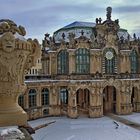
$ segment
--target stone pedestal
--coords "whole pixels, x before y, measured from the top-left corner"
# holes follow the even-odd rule
[[[0,33],[0,126],[19,125],[19,126],[28,124],[27,123],[27,116],[25,112],[23,110],[18,104],[18,96],[25,91],[26,87],[24,83],[24,78],[25,72],[27,72],[36,62],[40,54],[40,49],[39,44],[37,40],[30,40],[32,39],[27,40],[23,37],[26,33],[24,27],[21,26],[17,27],[17,26],[13,21],[7,20],[0,20],[0,29],[2,29]]]
[[[60,116],[61,114],[60,110],[60,106],[58,105],[51,105],[50,109],[49,110],[49,114],[53,116]]]
[[[74,119],[78,117],[77,109],[76,105],[75,107],[69,106],[68,109],[68,115],[69,117]]]
[[[90,106],[89,109],[89,117],[91,118],[102,117],[103,115],[102,110],[102,106]]]
[[[132,104],[130,103],[124,103],[122,104],[121,105],[121,113],[119,114],[124,115],[131,114],[132,112]]]
[[[140,102],[136,102],[135,105],[135,110],[136,112],[140,112]]]
[[[0,109],[0,115],[1,113],[0,118],[0,126],[14,125],[18,124],[19,126],[26,125],[27,125],[27,115],[25,111],[23,111],[23,109],[16,104],[14,104],[11,108],[10,104],[6,106],[4,105],[6,104],[2,104],[5,106],[4,109]]]

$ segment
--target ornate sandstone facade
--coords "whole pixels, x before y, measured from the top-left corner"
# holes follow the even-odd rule
[[[28,113],[30,119],[41,117],[48,115],[66,115],[72,118],[76,118],[80,115],[86,115],[90,117],[100,117],[107,113],[125,114],[129,114],[134,111],[139,112],[140,110],[140,65],[140,51],[139,53],[140,45],[140,40],[134,35],[132,39],[129,34],[127,36],[118,36],[118,32],[120,31],[119,22],[118,20],[113,21],[111,18],[112,7],[108,7],[106,16],[108,16],[106,20],[102,22],[102,18],[96,19],[96,25],[92,29],[92,33],[90,38],[86,37],[83,30],[79,33],[82,34],[78,37],[73,33],[69,32],[68,38],[66,38],[65,33],[62,33],[62,38],[58,40],[55,39],[46,34],[43,43],[42,55],[42,59],[43,75],[32,80],[29,76],[26,81],[28,88],[23,96],[19,97],[19,102],[24,108]]]

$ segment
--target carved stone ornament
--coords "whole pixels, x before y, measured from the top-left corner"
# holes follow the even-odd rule
[[[15,23],[13,21],[9,20],[0,20],[0,126],[17,125],[26,125],[27,123],[27,116],[25,112],[23,110],[18,104],[18,96],[25,91],[26,87],[24,83],[24,76],[25,72],[29,70],[31,67],[35,65],[35,63],[40,55],[41,51],[38,41],[36,39],[34,40],[30,39],[26,40],[24,37],[25,33],[25,29],[21,26],[17,27]]]

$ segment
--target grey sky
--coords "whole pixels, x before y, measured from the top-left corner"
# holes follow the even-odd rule
[[[124,28],[129,30],[127,31],[131,33],[135,32],[140,35],[140,0],[133,0],[135,1],[129,0],[60,0],[7,0],[0,0],[0,19],[6,18],[7,19],[8,18],[15,21],[18,25],[23,25],[26,29],[27,33],[26,37],[38,38],[40,42],[44,38],[44,34],[47,32],[51,34],[58,29],[62,27],[75,21],[84,21],[95,22],[95,17],[101,17],[104,21],[106,18],[106,8],[107,6],[111,6],[113,8],[112,19],[119,19],[121,28]]]

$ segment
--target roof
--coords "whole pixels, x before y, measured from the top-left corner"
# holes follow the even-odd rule
[[[75,28],[79,28],[77,27],[82,28],[80,27],[85,28],[91,28],[96,26],[96,23],[90,22],[74,21],[76,22],[74,22],[69,24],[61,28],[54,32],[54,34],[62,30],[62,31],[68,29]],[[128,32],[126,31],[128,30],[121,28],[119,30],[124,32]]]
[[[86,22],[76,21],[74,22],[69,24],[61,28],[54,32],[55,33],[59,32],[57,31],[68,29],[80,27],[89,28],[95,27],[96,25],[96,23],[90,22]]]
[[[63,29],[74,27],[94,27],[96,24],[92,22],[86,22],[76,21],[68,25],[63,27]]]

